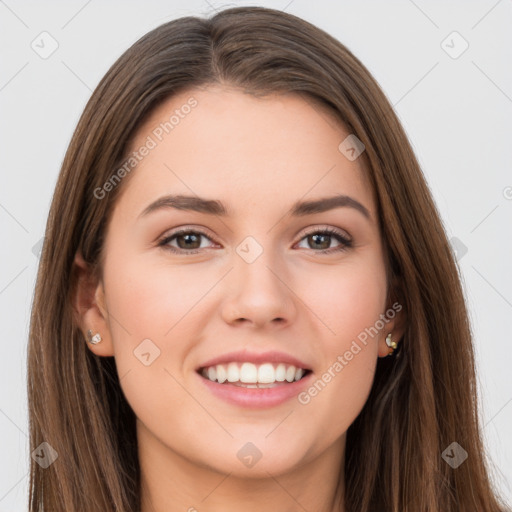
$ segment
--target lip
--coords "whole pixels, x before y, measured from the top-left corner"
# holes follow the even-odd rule
[[[258,353],[245,351],[239,351],[235,352],[227,353],[204,362],[196,371],[200,371],[201,368],[212,366],[219,364],[225,364],[231,362],[249,362],[255,364],[262,364],[267,362],[274,363],[283,363],[307,370],[311,370],[311,368],[302,361],[286,353],[278,351],[270,351],[262,353]]]
[[[230,404],[240,407],[255,409],[261,409],[273,407],[280,405],[296,397],[306,387],[310,385],[314,375],[311,371],[300,380],[289,383],[282,383],[272,388],[248,388],[240,387],[228,384],[221,384],[217,382],[213,382],[196,372],[198,377],[212,394]]]

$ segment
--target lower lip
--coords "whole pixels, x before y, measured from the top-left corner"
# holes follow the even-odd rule
[[[198,376],[204,384],[213,394],[229,403],[242,407],[257,409],[267,408],[277,406],[297,396],[311,381],[313,374],[311,371],[310,373],[298,381],[284,384],[279,384],[272,388],[248,388],[214,382],[198,374]]]

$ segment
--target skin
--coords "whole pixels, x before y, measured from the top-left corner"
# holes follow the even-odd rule
[[[384,338],[390,331],[397,342],[403,333],[400,314],[391,319],[316,396],[304,406],[296,398],[267,409],[247,409],[227,403],[209,393],[194,371],[205,361],[224,353],[244,349],[260,352],[279,349],[308,363],[317,380],[344,353],[358,336],[392,305],[386,302],[386,267],[373,194],[362,167],[362,157],[350,162],[337,148],[349,132],[324,109],[294,94],[255,98],[227,85],[185,91],[162,104],[139,130],[132,146],[138,149],[155,128],[193,95],[198,104],[137,166],[124,183],[107,230],[102,281],[94,282],[80,254],[74,260],[81,277],[75,302],[84,334],[90,329],[101,334],[103,341],[88,348],[99,356],[114,356],[125,396],[137,417],[137,433],[143,485],[142,512],[270,510],[289,512],[301,509],[330,512],[342,510],[343,486],[338,488],[344,459],[346,431],[362,409],[370,391],[378,358],[389,354]],[[232,214],[226,217],[166,208],[138,217],[149,204],[165,194],[195,195],[221,201]],[[345,193],[363,204],[370,211],[370,220],[350,206],[294,218],[287,214],[294,202]],[[208,233],[191,246],[200,249],[195,255],[175,254],[157,244],[178,227],[199,228]],[[305,233],[306,228],[334,228],[352,239],[353,247],[323,255],[321,249],[341,247],[333,235],[316,242]],[[161,354],[147,367],[134,356],[134,349],[147,338],[159,348]],[[252,236],[264,251],[250,264],[235,251],[246,236]],[[242,464],[236,453],[248,442],[252,442],[263,456],[251,469]],[[183,237],[167,242],[176,249],[186,247]]]

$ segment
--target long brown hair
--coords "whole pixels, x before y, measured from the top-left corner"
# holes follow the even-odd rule
[[[32,459],[30,479],[30,512],[140,511],[140,480],[134,415],[122,393],[113,357],[96,357],[87,347],[72,312],[73,260],[77,250],[101,276],[101,256],[106,223],[125,180],[100,200],[94,194],[123,162],[137,128],[162,101],[185,89],[216,83],[235,85],[250,94],[294,93],[315,104],[326,105],[365,146],[364,164],[375,194],[389,273],[407,316],[407,327],[396,356],[379,360],[369,399],[347,433],[345,469],[345,504],[347,512],[496,512],[505,510],[492,485],[483,448],[477,405],[477,394],[472,337],[458,271],[438,213],[405,133],[381,89],[361,62],[340,42],[304,20],[280,11],[258,7],[224,9],[210,19],[187,17],[165,23],[142,37],[116,61],[94,91],[77,126],[64,159],[49,214],[32,309],[28,355],[28,387],[31,452],[46,441],[59,456],[46,470]],[[468,453],[468,459],[454,470],[440,455],[454,441]]]

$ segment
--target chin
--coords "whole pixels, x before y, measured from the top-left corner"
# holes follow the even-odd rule
[[[242,439],[235,439],[221,449],[211,453],[208,459],[203,458],[205,454],[203,450],[200,464],[223,474],[230,474],[235,477],[256,479],[269,477],[269,473],[273,476],[286,473],[300,467],[305,461],[307,451],[299,439],[296,443],[287,443],[283,450],[283,441],[277,438],[274,443],[263,435],[261,437],[248,435]]]

